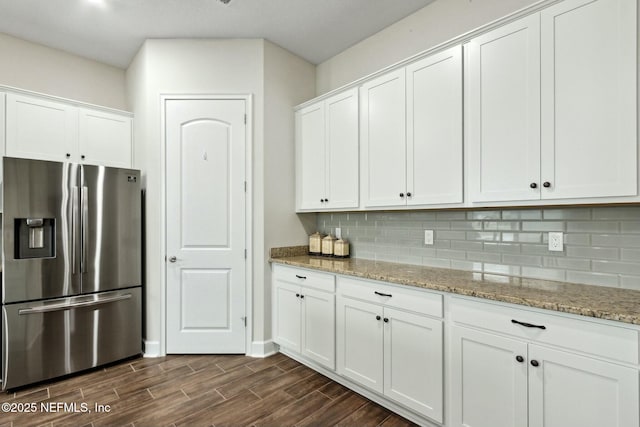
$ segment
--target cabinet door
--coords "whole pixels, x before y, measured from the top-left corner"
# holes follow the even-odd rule
[[[378,305],[362,302],[339,296],[337,300],[337,365],[338,373],[372,390],[383,393],[383,334],[382,307]]]
[[[637,427],[639,423],[639,383],[637,370],[614,364],[530,344],[529,349],[530,361],[538,361],[538,367],[529,366],[529,374],[530,394],[529,399],[530,427]]]
[[[550,187],[542,189],[542,199],[637,195],[637,185],[637,56],[636,1],[624,0],[568,0],[541,11],[542,157],[541,181],[550,183]]]
[[[303,287],[301,293],[303,297],[302,312],[302,338],[301,349],[302,355],[307,357],[331,369],[335,369],[335,295],[330,293],[315,290]]]
[[[527,427],[527,343],[452,325],[451,330],[451,356],[452,360],[451,383],[452,427]],[[523,357],[522,362],[517,361],[516,356]]]
[[[449,203],[461,203],[463,199],[462,112],[462,46],[456,46],[447,50],[424,59],[408,66],[406,70],[407,86],[407,192],[411,194],[407,199],[407,205],[419,205]]]
[[[439,422],[443,422],[443,342],[442,321],[393,309],[384,308],[384,395],[410,408]]]
[[[274,340],[277,344],[295,351],[299,353],[301,349],[301,310],[300,287],[281,282],[276,282],[274,289],[274,312],[273,314]]]
[[[364,203],[365,207],[377,207],[405,205],[406,181],[406,129],[405,98],[405,70],[401,69],[363,84],[361,88],[361,115],[362,155]]]
[[[297,172],[296,177],[299,209],[319,209],[325,207],[325,184],[326,180],[325,173],[325,117],[324,104],[320,102],[296,112],[296,162]]]
[[[540,85],[539,14],[534,14],[475,38],[469,44],[469,73],[467,97],[468,107],[469,194],[472,202],[540,199]]]
[[[79,108],[79,146],[80,158],[83,163],[116,167],[132,168],[132,119],[126,116],[94,110],[83,108]]]
[[[326,138],[326,184],[327,192],[325,197],[328,198],[327,206],[331,208],[357,208],[359,204],[359,146],[358,113],[358,88],[347,91],[325,100]]]
[[[78,138],[78,116],[76,107],[38,98],[14,94],[7,94],[6,107],[6,156],[57,161],[79,161],[77,154]]]

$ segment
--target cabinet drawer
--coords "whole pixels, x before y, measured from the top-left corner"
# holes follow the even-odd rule
[[[523,309],[507,307],[489,303],[458,298],[451,298],[451,317],[455,322],[514,336],[530,341],[548,344],[634,364],[638,363],[638,332],[633,329],[602,324],[585,320],[575,319],[560,315],[541,313]],[[535,326],[543,326],[543,329]]]
[[[281,281],[289,283],[313,288],[329,292],[335,292],[335,276],[332,274],[303,269],[292,267],[287,267],[279,265],[273,265],[273,276],[275,280]]]
[[[437,317],[443,317],[443,300],[442,295],[420,290],[406,289],[404,287],[388,285],[382,283],[348,278],[338,276],[337,281],[338,293],[341,295],[390,307],[398,308]]]

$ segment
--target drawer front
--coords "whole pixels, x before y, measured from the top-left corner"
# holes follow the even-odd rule
[[[275,280],[297,285],[304,286],[328,292],[335,292],[335,276],[332,274],[319,272],[311,270],[285,266],[279,265],[273,265],[273,276]]]
[[[378,282],[354,279],[338,276],[337,281],[338,294],[345,296],[390,307],[402,309],[437,317],[443,317],[443,299],[442,295],[420,290],[409,289],[404,287],[389,285]]]
[[[541,313],[523,309],[501,306],[496,304],[453,297],[451,301],[451,317],[454,322],[506,334],[527,340],[548,344],[624,362],[638,364],[638,332],[633,329],[602,324],[594,322],[566,317],[561,315]]]

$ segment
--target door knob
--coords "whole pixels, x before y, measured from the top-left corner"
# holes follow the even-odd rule
[[[169,257],[169,260],[171,263],[175,263],[177,261],[177,257],[176,256],[173,256]]]

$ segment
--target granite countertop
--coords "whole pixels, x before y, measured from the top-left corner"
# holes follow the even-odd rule
[[[640,291],[624,289],[523,278],[438,268],[361,259],[340,259],[319,257],[306,255],[306,247],[275,248],[271,254],[270,262],[293,266],[417,287],[527,306],[640,325]]]

